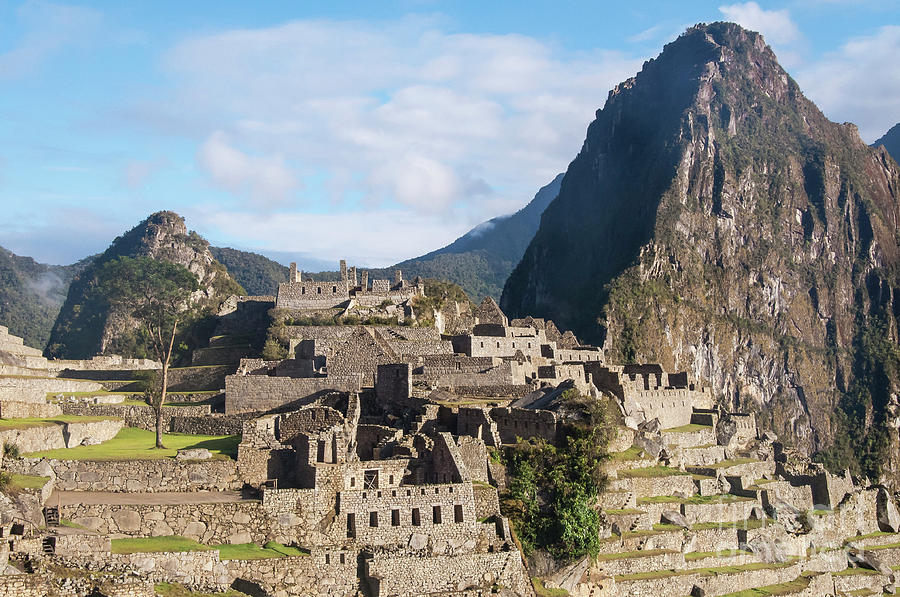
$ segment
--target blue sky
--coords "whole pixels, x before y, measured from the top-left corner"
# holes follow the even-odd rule
[[[602,106],[611,87],[634,73],[692,23],[729,19],[762,33],[806,93],[832,120],[855,122],[865,142],[872,142],[900,119],[900,5],[888,0],[796,0],[784,2],[429,2],[86,2],[75,4],[0,1],[0,206],[0,246],[47,263],[68,263],[104,249],[112,239],[154,211],[168,208],[186,216],[187,224],[215,244],[259,251],[285,262],[293,258],[310,267],[344,257],[363,266],[385,265],[441,247],[483,220],[519,209],[576,155],[594,111]]]

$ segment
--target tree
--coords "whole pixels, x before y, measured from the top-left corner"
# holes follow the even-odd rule
[[[120,308],[137,322],[144,334],[151,350],[162,364],[161,378],[158,390],[151,392],[151,403],[156,413],[156,448],[164,448],[162,441],[163,425],[162,409],[166,399],[169,366],[172,356],[179,324],[193,316],[195,309],[190,300],[190,295],[199,288],[197,276],[183,266],[146,257],[120,257],[103,265],[98,275],[98,288],[111,306]]]

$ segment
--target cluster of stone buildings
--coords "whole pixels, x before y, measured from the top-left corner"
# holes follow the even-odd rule
[[[847,476],[833,476],[757,430],[754,415],[722,411],[709,391],[685,373],[665,372],[660,366],[607,364],[602,349],[583,345],[548,321],[532,318],[509,320],[490,298],[468,311],[449,305],[452,326],[285,325],[280,331],[289,342],[289,357],[275,362],[247,356],[228,342],[261,325],[260,311],[275,307],[302,314],[368,300],[413,308],[422,284],[370,282],[342,264],[340,282],[302,282],[295,268],[276,296],[235,299],[223,315],[203,365],[175,371],[183,402],[165,416],[168,431],[239,437],[235,457],[214,459],[201,448],[170,459],[85,461],[24,457],[3,462],[6,471],[48,478],[41,488],[2,502],[3,557],[16,566],[0,577],[0,595],[45,595],[64,586],[55,570],[92,570],[97,577],[66,585],[66,593],[117,596],[151,595],[153,582],[177,583],[201,591],[241,590],[247,594],[285,597],[297,595],[534,595],[532,577],[540,576],[543,587],[564,589],[574,595],[721,595],[778,585],[767,594],[795,595],[879,594],[894,587],[893,565],[900,565],[900,518],[894,497],[883,488],[861,488]],[[610,447],[609,484],[598,505],[602,521],[600,556],[554,567],[525,557],[499,504],[508,480],[497,451],[523,437],[558,441],[565,424],[558,408],[573,389],[580,395],[613,402],[620,414]],[[127,391],[129,377],[141,362],[54,363],[36,362],[7,335],[0,337],[0,387],[23,388],[0,396],[0,417],[69,415],[56,432],[66,447],[108,439],[123,426],[153,429],[145,407],[77,398],[91,392],[54,386],[38,396],[28,383],[83,383]],[[277,543],[303,550],[275,559],[221,558],[219,550],[113,553],[118,537],[182,536],[207,546]],[[31,432],[25,428],[14,439],[26,446]],[[107,419],[79,423],[75,414]],[[47,402],[47,394],[64,396],[60,403]]]

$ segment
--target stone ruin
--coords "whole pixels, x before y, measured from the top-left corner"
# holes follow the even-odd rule
[[[468,328],[444,335],[432,326],[288,326],[290,357],[279,362],[245,357],[233,366],[209,364],[173,374],[193,388],[224,389],[224,393],[193,407],[191,391],[165,420],[168,431],[240,436],[235,458],[212,458],[204,448],[187,451],[172,459],[86,461],[28,457],[46,441],[62,449],[111,438],[123,426],[151,429],[155,421],[138,405],[47,400],[47,392],[80,393],[92,383],[116,388],[143,363],[111,360],[63,364],[38,360],[4,331],[0,336],[0,390],[0,414],[5,418],[86,414],[103,420],[0,432],[26,455],[3,462],[5,471],[49,479],[41,488],[0,498],[5,574],[0,575],[0,595],[153,595],[153,583],[170,582],[208,593],[234,588],[250,595],[534,595],[531,577],[541,576],[543,587],[580,595],[728,595],[759,588],[780,595],[856,595],[894,593],[900,557],[900,519],[895,496],[882,487],[861,485],[847,474],[834,476],[757,428],[754,414],[729,412],[717,406],[710,390],[685,373],[667,372],[660,366],[607,364],[604,353],[540,318],[509,320],[490,298],[472,311]],[[491,451],[524,438],[558,439],[561,397],[571,392],[614,403],[620,414],[607,466],[608,484],[597,505],[602,520],[599,556],[560,567],[523,556],[499,504],[507,477]],[[113,540],[178,535],[207,546],[279,543],[302,551],[274,559],[222,558],[218,547],[195,551],[114,553]],[[235,299],[220,319],[222,349],[259,322],[257,299]],[[356,272],[342,267],[342,281],[357,289]],[[58,570],[85,571],[86,577],[59,575]],[[203,358],[213,360],[219,349],[212,345]]]

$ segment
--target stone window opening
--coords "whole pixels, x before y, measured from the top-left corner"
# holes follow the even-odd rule
[[[355,487],[355,477],[351,477],[350,480],[350,486],[351,488]]]
[[[392,497],[396,497],[397,493],[396,490],[392,490],[391,495],[392,493]]]
[[[304,295],[306,294],[306,290],[304,286],[302,289],[301,287],[301,294]]]
[[[421,522],[420,509],[418,508],[413,508],[411,515],[411,521],[413,526],[421,526]]]
[[[343,553],[341,553],[339,557],[340,564],[345,564],[346,562],[346,555]]]
[[[337,290],[337,287],[336,286],[332,286],[332,293],[335,294]]]
[[[454,505],[454,523],[463,523],[464,519],[463,506],[459,504]]]
[[[355,538],[356,534],[355,513],[347,513],[347,538]]]
[[[331,563],[331,558],[330,554],[326,553],[325,556],[325,564],[327,565]]]
[[[391,522],[392,526],[400,526],[400,511],[397,509],[391,509]]]
[[[451,493],[453,493],[453,489],[454,489],[452,486],[448,488],[448,492]]]
[[[394,483],[394,477],[395,476],[391,475],[389,477],[389,485],[393,485]]]
[[[407,497],[411,496],[411,490],[407,489],[406,492]]]
[[[322,289],[319,285],[319,287],[317,287],[317,294],[322,294]]]
[[[434,488],[434,493],[437,494],[439,494],[439,488],[437,487]]]
[[[368,490],[369,489],[378,489],[378,475],[379,471],[377,470],[368,470],[364,471],[364,488]]]
[[[381,498],[382,496],[382,492],[380,491],[378,491],[376,495],[377,495],[378,498]]]
[[[441,506],[436,504],[433,508],[433,524],[438,525],[436,524],[441,524],[442,520]]]
[[[370,512],[369,521],[369,526],[375,528],[379,527],[378,526],[378,512],[376,511],[372,511],[374,512]]]

